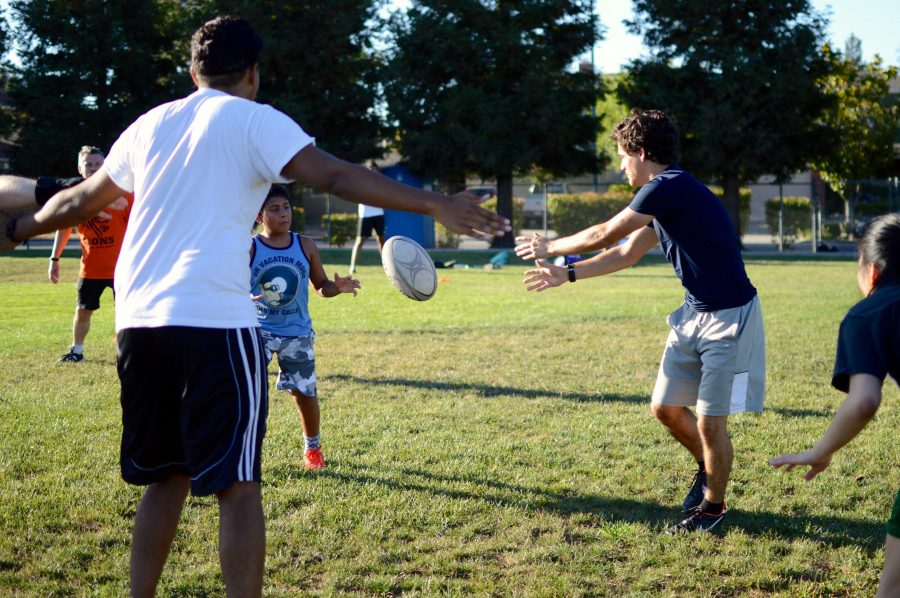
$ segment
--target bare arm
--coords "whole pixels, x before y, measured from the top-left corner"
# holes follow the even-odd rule
[[[627,207],[606,222],[595,225],[567,237],[563,237],[552,241],[538,235],[531,237],[524,236],[516,238],[516,253],[520,258],[528,260],[593,251],[608,247],[637,230],[648,225],[653,220],[653,216],[639,213]]]
[[[872,419],[880,406],[882,385],[882,381],[870,374],[856,374],[851,376],[848,397],[842,404],[826,431],[814,447],[800,454],[785,454],[770,460],[769,464],[777,468],[786,465],[788,471],[799,465],[809,465],[810,469],[804,477],[807,481],[812,479],[827,468],[830,464],[833,454],[853,439]]]
[[[351,277],[342,277],[335,273],[334,280],[330,280],[325,272],[318,249],[313,240],[307,237],[301,237],[304,251],[310,260],[310,282],[320,296],[327,298],[334,297],[342,293],[351,293],[356,296],[361,283]]]
[[[633,266],[653,247],[659,242],[655,230],[645,226],[639,230],[633,233],[625,243],[610,249],[588,259],[575,263],[576,280],[609,274]]]
[[[59,259],[65,248],[70,238],[72,230],[69,226],[56,231],[53,247],[51,253],[51,258],[48,270],[48,275],[49,279],[53,284],[57,284],[59,280],[60,264]]]
[[[497,214],[480,207],[481,200],[468,192],[447,196],[403,185],[369,169],[339,159],[313,146],[307,146],[298,152],[281,171],[283,176],[305,183],[324,191],[350,201],[390,209],[429,214],[454,231],[484,239],[502,235],[511,229],[508,221]]]
[[[14,241],[20,241],[41,234],[73,226],[86,221],[98,214],[101,210],[119,200],[126,206],[128,201],[121,197],[125,192],[111,181],[103,168],[94,175],[74,187],[61,191],[55,195],[35,214],[23,216],[17,219],[14,229]],[[34,187],[32,182],[32,195]]]
[[[655,231],[646,226],[630,236],[627,242],[586,260],[580,261],[574,264],[576,280],[609,274],[630,267],[639,261],[658,241]],[[537,261],[537,268],[525,272],[526,277],[523,282],[527,285],[527,290],[543,291],[560,285],[568,281],[567,268],[553,265],[543,261]]]
[[[9,175],[4,175],[0,177],[0,209],[13,210],[38,207],[35,198],[35,180]]]

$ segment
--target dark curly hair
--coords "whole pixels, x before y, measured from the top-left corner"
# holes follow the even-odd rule
[[[858,248],[861,261],[864,266],[873,264],[877,267],[879,274],[876,280],[875,288],[880,288],[888,285],[900,283],[900,214],[892,213],[877,218],[870,223],[858,244]]]
[[[633,109],[630,116],[618,123],[611,134],[612,139],[617,143],[627,152],[633,154],[643,149],[648,159],[663,165],[668,165],[678,161],[678,131],[674,120],[659,110],[649,110]]]
[[[260,208],[260,212],[261,214],[266,204],[270,199],[277,198],[284,198],[291,202],[292,198],[289,188],[285,185],[277,184],[272,184]]]
[[[192,66],[196,74],[213,86],[227,87],[237,84],[250,66],[259,62],[263,47],[263,41],[252,29],[248,21],[244,19],[230,16],[219,16],[203,24],[193,35],[191,41],[191,56]]]

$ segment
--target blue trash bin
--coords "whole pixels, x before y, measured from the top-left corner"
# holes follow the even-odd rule
[[[393,236],[404,236],[414,240],[426,249],[435,247],[434,219],[427,215],[402,211],[385,209],[385,235],[387,239]],[[410,187],[423,188],[423,180],[411,172],[403,164],[398,164],[381,169],[382,174]]]

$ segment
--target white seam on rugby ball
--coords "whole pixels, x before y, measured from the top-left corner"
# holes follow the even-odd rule
[[[386,241],[382,251],[382,261],[384,270],[389,280],[397,290],[411,299],[418,301],[426,301],[435,295],[437,288],[437,273],[430,255],[415,240],[402,236],[393,236]]]

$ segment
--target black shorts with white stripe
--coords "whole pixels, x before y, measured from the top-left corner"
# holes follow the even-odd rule
[[[121,401],[123,412],[123,430],[121,448],[121,472],[125,481],[139,486],[162,481],[175,474],[190,476],[192,495],[211,495],[242,481],[260,482],[260,452],[265,431],[268,405],[268,387],[264,349],[258,328],[218,329],[172,326],[157,328],[132,328],[119,331],[117,364],[121,385]]]

